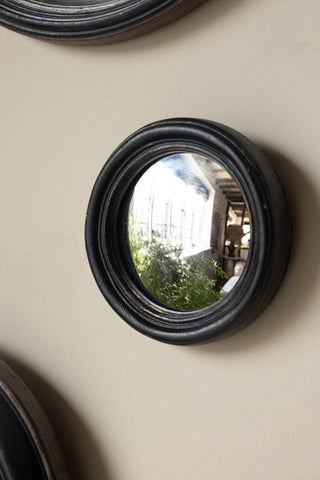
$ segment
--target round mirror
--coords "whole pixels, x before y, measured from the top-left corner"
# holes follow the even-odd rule
[[[195,153],[175,153],[157,161],[139,179],[134,189],[129,208],[129,239],[131,255],[139,277],[151,294],[161,303],[175,309],[186,311],[202,309],[219,301],[234,288],[243,272],[248,258],[251,232],[249,211],[243,194],[235,179],[218,163],[212,159]]]
[[[286,198],[277,176],[260,151],[247,139],[228,127],[208,121],[195,119],[168,119],[146,126],[127,138],[113,153],[103,168],[94,186],[88,207],[86,225],[86,245],[89,261],[96,281],[106,299],[121,317],[137,330],[157,340],[178,344],[202,343],[229,335],[250,323],[270,302],[280,285],[286,269],[291,245],[291,222]]]
[[[71,480],[63,456],[60,446],[47,415],[33,394],[18,375],[4,362],[0,359],[0,480],[25,480],[29,479],[38,480]]]
[[[171,22],[188,13],[206,0],[169,0],[162,2],[155,0],[44,0],[6,0],[0,3],[0,25],[30,35],[58,40],[80,40],[103,41],[103,43],[110,43],[124,40],[148,33]]]

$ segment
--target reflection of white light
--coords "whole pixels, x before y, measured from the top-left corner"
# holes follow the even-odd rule
[[[244,236],[242,237],[241,242],[243,244],[248,244],[250,241],[251,236],[250,231],[251,228],[250,225],[246,224],[244,224],[243,227]]]
[[[233,210],[232,207],[230,207],[228,213],[228,217],[230,217],[227,222],[227,225],[235,224],[239,223],[239,220],[236,214]]]
[[[208,198],[199,194],[194,186],[186,183],[173,172],[166,164],[159,161],[146,171],[135,187],[133,199],[133,214],[135,231],[141,235],[144,240],[150,241],[154,233],[159,240],[168,245],[182,247],[184,257],[210,248],[210,241],[214,195],[214,190],[207,180],[203,177],[203,182],[209,193]],[[192,155],[186,155],[189,164],[193,161],[196,169],[201,173],[193,159]]]

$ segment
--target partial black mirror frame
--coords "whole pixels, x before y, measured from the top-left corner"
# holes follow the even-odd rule
[[[141,333],[158,340],[174,344],[192,344],[203,343],[227,336],[248,325],[265,309],[276,293],[283,278],[289,258],[291,242],[291,223],[289,210],[285,194],[276,174],[261,152],[246,138],[230,128],[210,121],[186,118],[159,121],[142,128],[126,139],[113,153],[101,171],[94,186],[88,206],[85,231],[87,254],[94,277],[103,295],[117,313],[129,324]],[[157,302],[143,285],[138,276],[131,257],[128,236],[128,209],[135,184],[149,166],[165,156],[182,152],[193,152],[215,160],[236,179],[248,203],[253,233],[248,259],[245,270],[237,284],[228,295],[214,305],[195,311],[176,311]]]
[[[74,2],[67,0],[63,2],[49,2],[29,0],[2,0],[0,6],[0,24],[15,31],[42,38],[67,41],[77,41],[86,40],[103,41],[103,43],[110,43],[130,39],[148,33],[165,25],[185,15],[205,1],[206,0],[168,0],[164,1],[154,0],[117,0],[101,2],[92,5],[80,0],[76,6]]]
[[[47,480],[71,480],[59,445],[49,420],[46,414],[33,394],[18,375],[4,362],[0,359],[0,480],[24,480],[28,479]]]

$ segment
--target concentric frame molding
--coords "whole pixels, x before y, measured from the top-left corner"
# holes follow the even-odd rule
[[[176,20],[185,15],[207,0],[168,0],[164,1],[154,0],[49,0],[42,1],[32,0],[2,0],[0,4],[0,25],[18,32],[41,38],[72,42],[90,41],[98,43],[111,43],[126,40],[149,33]]]
[[[264,310],[274,297],[283,279],[290,255],[292,236],[290,211],[283,188],[275,172],[260,150],[248,139],[231,128],[212,121],[190,118],[176,118],[159,121],[143,127],[124,140],[111,155],[99,174],[92,191],[87,211],[85,232],[87,253],[92,272],[100,291],[111,306],[128,324],[141,333],[163,342],[182,345],[205,343],[226,337],[247,326]],[[145,171],[160,159],[172,154],[185,151],[206,156],[215,160],[237,181],[247,201],[253,229],[253,236],[245,270],[235,288],[221,300],[205,308],[191,311],[180,311],[162,304],[154,298],[142,284],[135,269],[129,247],[128,232],[129,206],[135,186]]]

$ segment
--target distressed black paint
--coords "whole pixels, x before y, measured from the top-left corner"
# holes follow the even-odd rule
[[[202,343],[227,336],[248,325],[271,301],[278,289],[284,275],[289,257],[291,241],[291,224],[289,211],[285,195],[277,176],[260,151],[246,138],[228,127],[209,121],[185,118],[165,120],[146,126],[129,137],[115,150],[103,168],[94,186],[88,207],[86,225],[86,247],[90,265],[101,292],[117,313],[136,330],[160,341],[177,344],[189,344]],[[254,233],[245,272],[231,293],[214,305],[195,311],[177,311],[156,302],[139,280],[130,255],[127,229],[128,207],[134,186],[144,171],[153,163],[164,156],[184,151],[197,153],[215,159],[236,179],[247,201]]]
[[[0,24],[15,31],[43,38],[67,41],[76,41],[87,40],[108,43],[125,40],[148,33],[169,23],[185,15],[205,1],[206,0],[168,0],[164,1],[154,0],[134,0],[106,2],[91,5],[84,1],[82,5],[74,6],[66,1],[59,5],[28,0],[2,0],[0,4]]]

